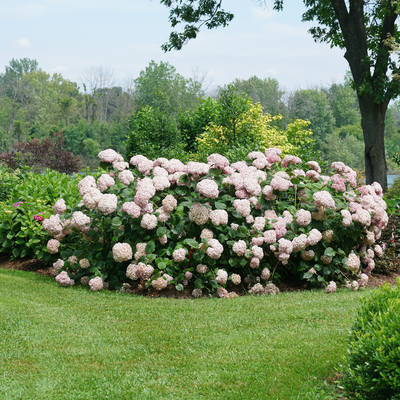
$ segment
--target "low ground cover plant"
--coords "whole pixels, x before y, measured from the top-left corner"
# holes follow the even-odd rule
[[[211,154],[207,163],[191,162],[184,164],[180,160],[160,158],[154,161],[140,155],[133,156],[128,164],[122,156],[110,149],[100,152],[98,157],[110,168],[96,179],[88,174],[78,185],[81,202],[71,210],[67,210],[64,200],[60,198],[54,206],[55,214],[43,221],[43,227],[53,238],[47,244],[48,253],[61,255],[53,267],[59,272],[56,278],[60,284],[66,286],[79,282],[90,285],[91,290],[101,290],[105,285],[115,289],[128,289],[134,286],[162,290],[171,284],[179,291],[186,286],[193,287],[193,296],[200,296],[203,291],[216,292],[219,297],[236,296],[226,290],[227,284],[242,285],[253,294],[278,293],[274,283],[286,277],[304,280],[311,286],[325,286],[328,292],[336,291],[336,282],[345,283],[354,290],[366,284],[369,274],[374,268],[374,257],[384,251],[377,242],[388,220],[381,186],[376,183],[356,188],[356,172],[340,162],[332,163],[330,175],[323,175],[320,167],[316,161],[304,162],[296,156],[282,155],[280,149],[270,148],[263,152],[252,152],[248,155],[249,163],[242,161],[231,164],[223,155]],[[78,243],[75,247],[67,243]]]
[[[370,297],[363,298],[363,304],[358,312],[352,328],[349,340],[349,350],[344,368],[343,381],[345,392],[350,398],[366,400],[373,399],[391,400],[400,399],[400,334],[399,330],[400,322],[400,278],[394,288],[387,284],[372,292]]]

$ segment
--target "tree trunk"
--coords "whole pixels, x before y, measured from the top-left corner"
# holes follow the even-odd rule
[[[385,116],[388,105],[388,102],[375,103],[372,98],[372,96],[359,96],[359,101],[361,116],[362,117],[361,122],[364,136],[365,150],[365,167],[366,183],[371,184],[376,181],[381,185],[385,192],[387,185],[387,169],[385,153],[384,140]]]

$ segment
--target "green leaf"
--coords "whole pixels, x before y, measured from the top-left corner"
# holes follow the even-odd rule
[[[122,225],[122,221],[120,217],[117,216],[113,218],[111,222],[111,225],[114,226],[118,227],[118,226]]]
[[[145,252],[148,254],[150,254],[154,252],[156,246],[155,245],[154,241],[150,241],[146,246],[145,248]]]
[[[180,186],[175,189],[175,193],[176,193],[181,196],[183,196],[187,194],[187,188],[185,187]]]
[[[183,241],[184,244],[188,245],[192,248],[197,249],[199,248],[199,245],[197,241],[193,239],[188,238]]]
[[[195,252],[193,255],[193,259],[196,261],[201,261],[204,257],[205,253],[203,252]]]
[[[237,265],[238,261],[238,259],[233,257],[230,257],[228,263],[229,261],[229,264],[233,267]]]
[[[160,238],[169,231],[168,230],[166,227],[160,227],[158,228],[157,229],[156,234],[158,238]]]
[[[176,290],[181,291],[185,290],[184,289],[184,286],[181,284],[179,284],[175,286]]]
[[[157,265],[157,267],[161,270],[165,269],[166,267],[166,263],[164,262],[159,262]]]
[[[312,278],[313,274],[311,272],[307,272],[303,274],[303,279],[309,280],[308,279]]]
[[[324,254],[329,257],[331,257],[331,258],[335,256],[336,253],[335,252],[333,249],[334,248],[329,247],[325,249]]]
[[[241,258],[239,262],[239,263],[242,267],[246,266],[248,262],[247,261],[245,258]]]
[[[215,208],[218,209],[222,210],[227,208],[226,204],[221,202],[216,202],[215,204]]]
[[[296,177],[292,177],[294,178],[290,178],[292,179],[290,180],[292,184],[297,185],[301,183],[301,181]]]
[[[20,254],[20,250],[18,247],[13,249],[12,253],[14,257],[18,257]]]

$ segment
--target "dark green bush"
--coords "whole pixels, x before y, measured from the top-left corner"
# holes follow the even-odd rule
[[[397,280],[397,287],[392,288],[387,284],[372,293],[370,297],[363,300],[362,306],[358,313],[350,335],[349,344],[349,349],[344,368],[343,380],[345,393],[350,399],[360,399],[365,400],[374,399],[391,400],[400,399],[400,279]]]

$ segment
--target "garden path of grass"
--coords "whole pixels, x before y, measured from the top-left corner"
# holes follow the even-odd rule
[[[186,399],[190,400],[217,399],[322,399],[315,389],[339,364],[346,351],[346,341],[360,296],[368,295],[368,291],[354,292],[342,289],[332,296],[318,290],[258,297],[248,296],[231,299],[204,298],[195,300],[159,299],[143,298],[122,293],[93,292],[81,287],[65,288],[57,285],[53,278],[23,271],[0,269],[0,399]]]

